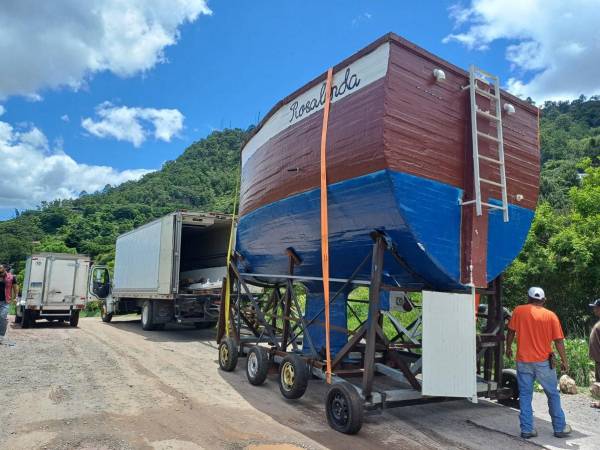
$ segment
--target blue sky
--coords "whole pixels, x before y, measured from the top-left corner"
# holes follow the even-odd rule
[[[162,8],[144,7],[139,17],[166,17],[157,35],[172,33],[172,45],[149,44],[150,50],[137,48],[128,41],[118,42],[119,56],[110,55],[115,43],[94,49],[94,35],[86,41],[92,56],[73,50],[71,44],[35,41],[27,32],[31,16],[13,6],[0,6],[0,21],[23,21],[22,29],[14,29],[14,41],[21,37],[17,67],[9,80],[0,79],[0,125],[5,122],[6,153],[2,153],[2,131],[0,127],[0,156],[14,160],[35,152],[33,165],[63,164],[56,174],[44,172],[26,181],[14,172],[26,170],[22,166],[0,175],[0,220],[13,216],[15,208],[33,207],[41,201],[76,194],[87,179],[92,191],[99,183],[114,183],[141,176],[139,169],[157,170],[163,162],[177,157],[188,145],[215,130],[230,126],[246,128],[269,110],[282,97],[387,32],[394,32],[465,69],[472,62],[499,75],[509,87],[523,95],[531,93],[536,99],[559,98],[599,92],[593,82],[567,92],[560,83],[543,80],[558,57],[552,54],[548,29],[556,25],[551,18],[534,30],[526,23],[511,24],[511,13],[499,11],[491,14],[476,3],[493,4],[498,0],[488,0],[457,6],[456,1],[269,1],[243,2],[180,0],[181,4],[190,3],[180,15]],[[62,36],[65,29],[77,36],[87,32],[73,28],[76,7],[72,0],[56,1],[56,17],[48,19],[48,35]],[[142,133],[136,139],[122,135],[103,124],[102,111],[118,125],[119,112],[136,119]],[[169,113],[162,137],[155,135],[155,119]],[[7,47],[0,45],[0,63],[18,59]],[[568,50],[574,55],[587,46],[585,33]],[[39,55],[51,57],[45,67],[28,63]],[[75,58],[80,58],[83,73],[69,67]],[[61,173],[72,181],[61,186]],[[550,1],[548,9],[565,7]],[[146,32],[143,39],[153,39],[151,32]],[[60,13],[60,3],[65,3],[64,15]],[[516,10],[524,2],[514,2]]]

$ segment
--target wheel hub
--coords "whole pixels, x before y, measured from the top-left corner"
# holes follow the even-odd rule
[[[220,351],[220,357],[222,364],[226,364],[226,363],[228,360],[229,355],[229,351],[226,345],[222,345]]]
[[[252,352],[248,357],[248,373],[249,373],[251,377],[255,377],[258,371],[258,359],[256,355],[256,353]]]
[[[282,377],[283,385],[286,390],[288,390],[292,389],[294,383],[295,377],[295,371],[293,365],[287,362],[283,365],[282,372]]]
[[[338,393],[333,397],[331,408],[333,416],[336,421],[341,424],[345,424],[348,420],[348,407],[347,402],[344,396]]]

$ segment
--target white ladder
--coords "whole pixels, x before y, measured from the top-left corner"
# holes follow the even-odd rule
[[[504,145],[502,127],[502,111],[500,93],[499,78],[471,64],[469,74],[469,85],[462,87],[470,90],[471,120],[475,199],[464,202],[461,205],[475,204],[477,216],[482,216],[483,206],[490,208],[503,210],[503,218],[505,222],[509,221],[507,187],[505,168]],[[500,187],[502,194],[502,206],[497,205],[482,201],[481,188],[482,183]],[[480,160],[487,161],[499,167],[500,182],[480,177]],[[479,154],[479,139],[484,139],[493,143],[497,144],[498,159]],[[483,117],[495,122],[496,136],[479,131],[477,127],[477,117]],[[477,96],[488,98],[494,105],[494,113],[479,109],[477,102]],[[482,86],[478,83],[486,84]]]

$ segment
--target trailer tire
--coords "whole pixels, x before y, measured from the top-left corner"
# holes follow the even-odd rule
[[[257,345],[251,348],[247,356],[246,374],[249,382],[253,385],[256,386],[262,385],[266,380],[270,366],[269,355],[266,348]]]
[[[218,347],[219,357],[219,365],[222,370],[228,372],[234,371],[237,365],[238,357],[238,348],[236,342],[230,337],[224,337]]]
[[[326,397],[326,412],[327,420],[331,428],[339,432],[352,435],[358,433],[362,426],[363,418],[363,402],[360,396],[354,387],[349,382],[343,382],[332,385],[329,390]]]
[[[25,329],[29,328],[34,324],[34,320],[32,318],[31,313],[29,310],[25,309],[23,311],[23,315],[21,323],[21,328]]]
[[[502,388],[508,388],[512,390],[512,395],[507,398],[498,400],[498,402],[504,405],[514,407],[518,407],[519,403],[519,395],[518,380],[516,370],[508,368],[502,371]]]
[[[101,318],[102,322],[109,323],[111,322],[113,315],[113,313],[108,313],[107,310],[105,303],[103,303],[101,307]]]
[[[153,315],[154,311],[153,302],[149,301],[145,301],[142,306],[141,319],[142,329],[146,331],[151,331],[156,329],[156,325],[154,324]]]
[[[288,354],[281,362],[279,370],[279,386],[281,394],[288,399],[297,399],[303,396],[308,386],[309,372],[306,362],[299,356],[295,354]]]
[[[215,327],[217,323],[217,321],[210,321],[206,322],[195,322],[194,325],[196,329],[210,329]]]
[[[80,311],[78,310],[74,311],[72,311],[69,320],[69,325],[72,327],[77,327],[78,325],[80,315]]]

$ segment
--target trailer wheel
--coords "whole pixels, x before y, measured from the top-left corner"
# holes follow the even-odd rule
[[[145,301],[143,304],[141,314],[141,319],[142,329],[146,331],[151,331],[155,329],[155,325],[153,319],[153,303],[150,301]]]
[[[80,311],[78,310],[76,311],[72,311],[69,320],[69,325],[72,327],[77,327],[78,325],[80,315]]]
[[[221,369],[227,372],[235,370],[237,364],[238,358],[238,350],[236,342],[230,337],[224,337],[218,347],[219,355],[219,364]]]
[[[113,315],[113,313],[108,313],[107,310],[105,303],[102,303],[101,310],[101,320],[106,323],[110,323],[112,319]]]
[[[216,327],[217,321],[209,321],[207,322],[195,322],[194,325],[196,329],[208,329]]]
[[[297,399],[303,396],[308,386],[309,371],[306,362],[299,356],[295,354],[288,354],[282,361],[280,365],[279,376],[279,384],[280,390],[283,396],[288,399]]]
[[[507,398],[498,400],[498,402],[504,405],[513,407],[518,406],[519,400],[519,394],[518,381],[517,374],[515,369],[503,369],[502,374],[502,388],[509,388],[513,393]]]
[[[25,309],[23,311],[23,315],[21,323],[21,328],[25,329],[29,328],[33,325],[35,321],[32,318],[31,312],[29,310]]]
[[[347,434],[354,434],[358,433],[362,426],[363,418],[363,401],[354,387],[347,382],[343,382],[332,385],[329,390],[326,397],[326,412],[327,420],[331,428],[339,432]]]
[[[269,356],[266,348],[257,345],[251,348],[247,356],[247,361],[246,372],[248,380],[252,385],[258,386],[263,384],[266,380],[270,364]]]

